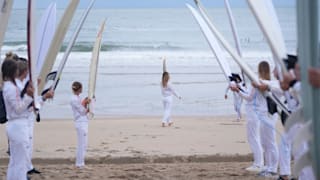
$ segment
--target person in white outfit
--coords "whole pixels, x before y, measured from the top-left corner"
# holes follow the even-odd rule
[[[266,172],[275,173],[277,168],[278,158],[278,152],[276,143],[275,138],[275,134],[274,123],[272,123],[268,114],[268,108],[266,99],[263,94],[261,90],[266,87],[252,83],[253,87],[251,87],[246,92],[244,89],[240,90],[239,88],[231,86],[231,89],[239,93],[247,102],[246,108],[247,124],[247,135],[248,141],[254,156],[254,160],[253,165],[245,169],[249,171],[261,172],[264,164],[264,159],[266,163]],[[260,78],[264,80],[270,80],[270,71],[269,64],[264,61],[259,63],[258,71]],[[265,155],[265,159],[263,155],[263,151]]]
[[[6,126],[7,135],[9,139],[10,153],[9,163],[7,173],[7,180],[27,180],[28,162],[28,148],[29,144],[28,135],[28,118],[29,113],[28,108],[32,101],[33,89],[31,85],[27,88],[26,94],[21,98],[20,95],[20,91],[16,84],[15,79],[17,76],[17,70],[18,72],[17,63],[13,60],[5,60],[2,65],[2,76],[4,81],[3,86],[3,95],[5,106],[7,119],[8,119]]]
[[[76,81],[77,82],[73,82],[72,87],[73,95],[71,98],[70,104],[72,109],[75,122],[75,126],[77,133],[77,144],[76,161],[75,165],[79,168],[83,168],[85,165],[85,157],[88,141],[88,119],[87,114],[89,111],[87,107],[90,102],[91,101],[87,98],[83,99],[80,98],[80,94],[82,93],[82,85],[81,83]]]
[[[28,130],[29,134],[29,144],[28,148],[29,156],[28,170],[28,174],[34,174],[32,173],[40,174],[41,172],[34,168],[32,163],[33,145],[33,135],[34,129],[35,113],[34,115],[33,107],[29,107],[28,126],[26,127]],[[27,76],[28,74],[28,67],[27,60],[23,58],[19,57],[20,58],[16,58],[18,69],[18,76],[15,80],[16,84],[20,91],[21,92],[22,92],[26,85],[28,80]],[[48,91],[48,92],[43,95],[44,96],[37,97],[42,106],[46,99],[54,97],[53,96],[53,91]]]
[[[282,144],[283,147],[280,146],[280,173],[279,180],[286,180],[290,178],[291,172],[291,152],[295,160],[299,159],[309,148],[307,142],[303,142],[300,147],[298,151],[292,151],[291,146],[295,137],[296,137],[298,131],[302,126],[302,124],[295,124],[288,132],[284,133],[285,139],[286,144]],[[300,67],[298,63],[294,62],[293,69],[294,67],[294,74],[290,73],[284,73],[283,77],[283,81],[280,82],[281,87],[284,91],[288,91],[291,87],[290,95],[292,102],[291,108],[293,112],[298,109],[299,105],[301,105],[299,96],[301,89],[301,84],[300,79],[301,81]],[[307,167],[303,168],[299,175],[298,179],[304,180],[305,179],[311,180],[315,180],[315,176],[310,165]],[[294,101],[297,103],[292,103]],[[290,109],[290,102],[289,107]]]
[[[266,100],[267,104],[267,109],[263,108],[259,109],[260,111],[259,120],[262,122],[261,127],[261,140],[264,151],[265,166],[266,166],[264,170],[259,173],[260,176],[268,176],[266,177],[275,176],[277,173],[279,156],[278,147],[276,141],[276,123],[278,119],[277,108],[275,103],[268,97]],[[268,89],[270,89],[266,82],[270,85],[274,83],[275,85],[279,83],[276,81],[271,81],[270,68],[268,62],[264,61],[259,63],[258,69],[260,81],[260,85],[255,86],[259,89],[261,95]]]
[[[169,82],[170,76],[168,72],[163,72],[162,77],[161,88],[162,98],[164,109],[164,113],[162,121],[162,125],[164,128],[167,123],[170,127],[173,123],[171,119],[171,111],[173,98],[173,95],[180,99],[182,98],[175,92],[175,91],[172,86]]]
[[[262,100],[260,96],[258,90],[249,85],[247,88],[243,87],[241,87],[241,91],[238,87],[230,86],[231,90],[238,92],[241,96],[246,102],[245,108],[246,112],[247,124],[246,123],[247,136],[248,142],[250,147],[253,154],[253,160],[254,158],[253,164],[249,167],[245,169],[249,171],[257,172],[261,171],[264,164],[263,153],[260,134],[260,126],[261,122],[259,121],[258,114],[258,108],[259,108],[258,104],[265,103],[263,99]]]
[[[234,92],[233,91],[233,96],[234,110],[235,110],[237,114],[237,118],[236,121],[240,121],[242,116],[241,113],[241,107],[243,99],[238,93]],[[235,81],[239,86],[241,82],[242,81],[239,75],[237,75]],[[226,90],[224,98],[227,99],[228,97],[228,92],[230,88],[230,86],[228,86],[228,88]]]

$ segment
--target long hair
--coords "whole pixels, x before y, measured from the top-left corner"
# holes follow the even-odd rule
[[[82,84],[80,82],[76,81],[74,83],[73,81],[72,88],[72,89],[74,93],[79,91],[82,87]]]
[[[167,87],[168,82],[170,77],[168,72],[163,72],[162,77],[162,87]]]
[[[16,61],[12,60],[5,60],[2,64],[1,71],[2,69],[2,77],[4,81],[10,81],[14,83],[15,85],[15,79],[17,75],[18,69],[18,67]]]
[[[259,63],[258,68],[259,76],[260,78],[265,80],[269,80],[271,79],[270,72],[270,67],[268,63],[269,62],[263,61]]]

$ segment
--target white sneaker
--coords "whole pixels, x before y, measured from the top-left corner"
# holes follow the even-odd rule
[[[258,172],[262,171],[262,168],[258,166],[254,165],[251,166],[245,169],[248,171],[254,172]]]

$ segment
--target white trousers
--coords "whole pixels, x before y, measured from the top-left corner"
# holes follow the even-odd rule
[[[280,175],[291,175],[291,149],[292,139],[295,133],[299,128],[299,126],[298,125],[294,125],[288,132],[284,132],[281,139],[279,147],[279,167]]]
[[[247,132],[247,136],[248,142],[250,146],[251,150],[253,154],[254,160],[253,165],[260,167],[262,167],[264,164],[263,155],[263,151],[261,142],[260,131],[260,122],[258,119],[256,112],[254,112],[252,108],[249,107],[247,107],[251,105],[247,105],[246,107],[247,127],[246,126]]]
[[[304,143],[299,147],[297,151],[292,151],[291,147],[292,147],[293,140],[296,136],[296,132],[301,128],[301,124],[297,124],[290,128],[289,132],[284,133],[283,138],[280,145],[279,151],[280,155],[279,159],[280,163],[279,166],[280,171],[280,175],[291,175],[291,151],[294,158],[294,160],[298,160],[307,150],[308,152],[308,144]],[[315,177],[311,167],[306,167],[300,172],[299,179],[300,180],[315,180]]]
[[[168,97],[163,97],[164,114],[163,116],[162,123],[168,123],[172,122],[171,120],[171,116],[172,100],[172,96],[166,96]]]
[[[76,161],[76,165],[77,167],[81,167],[85,165],[85,157],[88,141],[88,135],[87,137],[88,131],[88,122],[75,122],[75,125],[77,133],[77,144]]]
[[[28,135],[29,141],[28,151],[29,159],[28,166],[28,170],[32,170],[34,168],[32,163],[33,149],[33,138],[34,130],[35,114],[32,112],[31,112],[28,118],[28,130],[29,134],[28,132],[29,137]]]
[[[237,115],[237,119],[240,120],[241,118],[241,111],[242,99],[238,94],[234,92],[233,94],[234,98],[234,110],[236,111]]]
[[[279,160],[279,153],[276,141],[276,128],[275,130],[276,123],[278,119],[278,114],[274,113],[276,114],[271,115],[267,113],[267,115],[263,114],[259,116],[261,123],[261,138],[262,146],[264,150],[265,164],[268,172],[272,172],[277,173],[278,166]]]
[[[27,168],[29,156],[28,158],[28,147],[29,145],[28,136],[27,119],[20,119],[16,120],[9,120],[7,123],[6,129],[9,140],[10,151],[10,155],[8,168],[7,173],[7,180],[26,180],[28,168],[28,166]]]

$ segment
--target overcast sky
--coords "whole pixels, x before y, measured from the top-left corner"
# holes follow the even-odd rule
[[[94,8],[174,8],[185,7],[185,3],[194,4],[192,0],[96,0]],[[56,1],[58,8],[64,8],[70,0],[37,0],[37,8],[43,8],[47,7],[50,2]],[[276,7],[293,7],[295,4],[295,0],[273,0]],[[203,4],[208,7],[223,7],[224,3],[224,0],[202,0]],[[246,7],[246,0],[229,0],[231,6],[236,7]],[[14,0],[14,8],[26,8],[27,0]],[[80,8],[85,8],[89,4],[90,0],[80,0]]]

